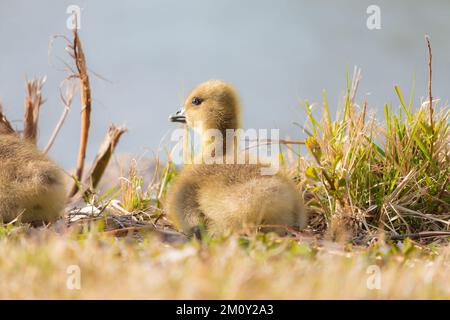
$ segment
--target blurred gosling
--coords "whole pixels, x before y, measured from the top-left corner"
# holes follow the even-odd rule
[[[66,188],[64,176],[62,170],[42,153],[31,143],[13,134],[2,134],[0,137],[0,220],[6,223],[10,222],[17,218],[21,222],[39,225],[57,220],[62,214],[66,201]]]

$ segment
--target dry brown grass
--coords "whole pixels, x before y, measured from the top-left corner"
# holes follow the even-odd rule
[[[36,143],[38,130],[38,124],[40,107],[44,102],[42,95],[42,88],[46,80],[46,76],[42,78],[38,78],[26,81],[27,94],[25,98],[24,128],[23,133],[24,138]]]
[[[79,78],[80,82],[81,106],[81,122],[80,141],[77,164],[75,175],[78,181],[82,181],[87,146],[89,134],[91,113],[91,91],[89,77],[87,69],[86,61],[77,29],[74,29],[73,34],[73,44],[69,46],[72,50],[74,60],[77,70],[75,77]],[[78,192],[78,185],[75,183],[69,195],[72,197]]]
[[[57,235],[51,231],[39,232],[34,231],[29,235],[3,235],[0,240],[0,282],[2,286],[0,298],[27,299],[100,299],[132,298],[155,299],[382,299],[450,299],[450,246],[435,250],[415,246],[409,242],[403,243],[400,247],[383,244],[373,245],[370,249],[351,248],[331,243],[318,244],[306,238],[299,242],[268,236],[255,236],[248,238],[232,237],[207,243],[192,242],[168,246],[149,234],[138,242],[130,238],[120,239],[103,235],[96,231],[79,234]],[[66,285],[69,276],[66,271],[70,265],[79,266],[81,273],[81,290],[69,290]],[[379,290],[367,285],[372,283],[373,268],[379,268],[381,277]]]

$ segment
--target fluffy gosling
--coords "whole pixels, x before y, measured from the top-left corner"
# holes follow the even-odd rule
[[[4,134],[0,136],[0,220],[6,223],[10,222],[17,218],[22,222],[37,225],[54,221],[59,218],[62,213],[66,200],[66,187],[62,170],[37,149],[34,145],[12,134]]]
[[[282,225],[304,228],[307,218],[301,197],[293,182],[286,176],[281,173],[269,176],[261,174],[261,164],[250,164],[247,160],[246,164],[186,164],[176,179],[168,194],[167,203],[168,213],[184,233],[191,235],[198,225],[205,225],[209,234],[216,235],[229,231],[239,230],[246,226],[265,225]],[[201,84],[190,93],[184,104],[184,108],[176,114],[170,117],[170,121],[185,123],[190,127],[198,130],[202,137],[202,151],[209,148],[211,143],[211,136],[205,132],[210,129],[217,129],[225,138],[227,129],[237,130],[240,126],[240,105],[238,96],[234,88],[228,83],[217,80],[211,80]],[[237,152],[236,145],[228,146],[224,140],[223,157]],[[267,230],[283,233],[286,229],[280,228],[271,228]]]

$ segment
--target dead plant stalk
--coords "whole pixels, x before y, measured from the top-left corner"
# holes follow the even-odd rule
[[[81,112],[81,124],[80,141],[76,172],[76,177],[80,182],[82,179],[83,172],[85,161],[88,138],[90,126],[91,110],[91,92],[89,78],[87,71],[86,61],[79,36],[76,27],[73,32],[74,38],[72,47],[76,66],[78,72],[78,76],[80,80]],[[72,197],[78,192],[78,187],[75,182],[69,196]]]
[[[40,108],[44,101],[42,98],[42,87],[46,80],[46,76],[42,78],[38,78],[26,81],[27,95],[25,99],[25,105],[24,126],[23,137],[29,140],[35,144],[37,139],[38,123],[39,114]]]

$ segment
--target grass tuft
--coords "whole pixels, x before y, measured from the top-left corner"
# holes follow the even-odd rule
[[[394,86],[399,99],[399,106],[395,109],[384,106],[385,119],[383,123],[373,118],[366,120],[366,101],[362,110],[357,104],[353,103],[348,90],[344,100],[343,116],[334,121],[330,120],[328,104],[325,91],[322,118],[316,119],[308,110],[309,128],[305,131],[309,136],[306,140],[307,150],[312,157],[304,172],[294,171],[294,175],[303,177],[306,181],[305,186],[312,198],[309,203],[312,210],[326,220],[318,228],[332,227],[333,222],[339,223],[343,220],[354,238],[365,236],[374,236],[381,231],[387,231],[392,235],[399,235],[429,231],[449,230],[450,206],[450,196],[448,189],[450,171],[449,160],[450,154],[449,107],[435,105],[434,115],[429,115],[432,110],[425,102],[413,110],[411,104],[407,107],[399,86]]]

